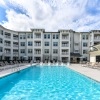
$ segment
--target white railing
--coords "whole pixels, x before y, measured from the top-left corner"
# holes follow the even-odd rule
[[[70,53],[66,52],[62,52],[62,55],[68,55]]]
[[[7,46],[11,46],[11,44],[6,43],[3,45]]]
[[[11,39],[11,36],[9,36],[5,35],[5,38]]]

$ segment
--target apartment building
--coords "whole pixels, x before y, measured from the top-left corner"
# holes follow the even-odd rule
[[[67,62],[72,62],[76,60],[76,62],[79,62],[81,58],[85,60],[89,60],[89,53],[88,53],[90,46],[100,43],[100,31],[98,30],[93,30],[89,32],[76,32],[72,30],[58,30],[58,32],[47,32],[43,29],[32,29],[29,31],[15,31],[7,29],[2,26],[0,26],[0,60],[22,60],[26,59],[31,61],[32,60],[38,61],[36,60],[43,61],[47,60],[49,61],[53,60],[57,61],[61,61],[66,63]]]

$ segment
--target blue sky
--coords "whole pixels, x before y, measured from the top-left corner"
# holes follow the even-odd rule
[[[96,29],[100,29],[100,0],[0,0],[0,24],[9,29],[21,31],[26,30],[30,30],[30,28],[43,28],[48,31],[56,31],[59,29],[72,29],[76,31],[88,31]]]

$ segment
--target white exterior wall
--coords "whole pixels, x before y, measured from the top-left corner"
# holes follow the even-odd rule
[[[4,57],[6,55],[8,58],[9,56],[12,61],[13,59],[13,57],[19,57],[19,58],[23,56],[26,56],[28,59],[28,57],[32,57],[34,61],[35,56],[36,57],[41,57],[41,61],[43,61],[43,59],[44,55],[48,55],[50,57],[51,55],[51,59],[52,61],[54,57],[58,57],[58,60],[62,61],[62,57],[68,57],[68,61],[70,62],[70,52],[76,53],[75,50],[78,50],[77,54],[78,53],[79,53],[83,56],[88,58],[89,61],[89,54],[83,54],[83,50],[89,50],[90,45],[94,45],[96,43],[100,43],[100,39],[98,38],[99,36],[100,37],[100,31],[83,32],[76,32],[69,30],[60,30],[57,32],[45,32],[45,30],[43,29],[33,29],[32,31],[28,32],[24,31],[26,32],[18,32],[10,30],[7,29],[1,26],[0,27],[0,33],[2,29],[3,31],[3,35],[0,34],[0,38],[3,39],[3,43],[0,43],[0,47],[4,48],[3,49],[3,50],[4,51],[0,52],[0,56]],[[85,35],[89,35],[88,40],[83,40],[82,37],[83,33]],[[41,42],[41,46],[36,47],[35,44],[34,46],[35,41],[39,41]],[[40,39],[36,39],[35,36],[36,33],[40,33],[41,34],[41,38]],[[62,39],[62,35],[64,34],[68,34],[69,36],[66,40]],[[34,50],[36,49],[40,49],[41,50],[41,54],[35,54]],[[9,46],[5,46],[4,41],[8,41],[7,40],[11,42],[11,45]],[[11,34],[11,38],[6,38],[5,36],[5,32],[6,32]],[[44,39],[44,34],[50,34],[50,39]],[[62,42],[68,42],[68,46],[66,47],[62,47]],[[4,52],[5,49],[9,49],[11,50],[11,54],[8,54]],[[19,36],[19,39],[17,40],[16,41],[13,37],[13,33],[14,34]],[[68,50],[68,54],[64,55],[62,54],[62,50]],[[59,37],[58,39],[53,39],[53,34],[57,35],[58,33]],[[13,44],[13,42],[19,43],[19,46],[18,47],[14,47]],[[58,54],[53,54],[53,49],[58,49]],[[32,41],[33,42],[33,46],[28,46],[28,41]],[[49,49],[49,54],[45,54],[44,52],[44,49]],[[27,38],[28,33],[29,34],[33,34],[33,38]],[[58,42],[58,46],[57,47],[53,46],[53,42]],[[88,43],[88,47],[83,47],[83,43],[85,42]],[[14,49],[19,51],[19,54],[14,54],[13,51]],[[26,39],[20,39],[20,34],[21,36],[26,35]],[[25,53],[24,54],[20,53],[21,48],[22,49],[25,49]],[[28,53],[28,49],[32,49],[33,51],[33,53],[31,54]],[[21,41],[22,42],[25,42],[26,45],[24,46],[20,46]],[[48,47],[44,45],[45,42],[49,42],[50,46],[48,46]],[[77,47],[76,45],[75,47],[75,43],[78,43]],[[98,36],[98,37],[97,38],[94,36]],[[71,41],[70,39],[71,37]],[[70,46],[71,44],[71,48]]]

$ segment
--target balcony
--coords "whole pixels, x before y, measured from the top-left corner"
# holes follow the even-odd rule
[[[100,42],[100,36],[94,36],[94,40],[98,40],[97,41],[99,40]]]
[[[10,47],[11,45],[12,44],[6,43],[5,42],[4,46]]]
[[[37,54],[41,54],[41,51],[39,50],[35,50],[34,54],[39,55]]]
[[[69,55],[69,53],[67,52],[62,52],[62,55]]]
[[[39,43],[35,43],[35,46],[41,46],[41,43],[37,42]]]
[[[18,56],[18,52],[13,52],[14,57],[15,56]]]
[[[18,40],[18,37],[13,37],[13,40]]]
[[[62,47],[69,47],[69,45],[67,44],[62,44]]]
[[[5,35],[5,38],[10,39],[11,39],[11,36]]]
[[[13,44],[13,47],[18,47],[18,45]]]

